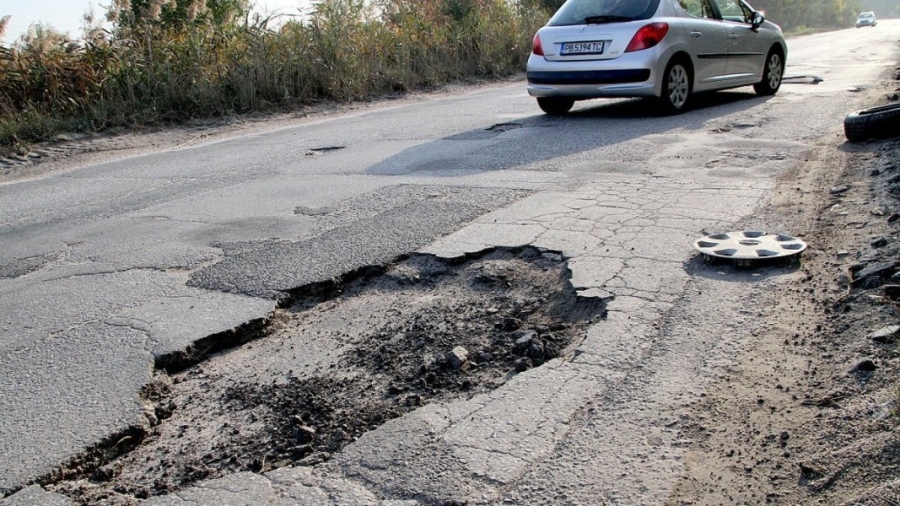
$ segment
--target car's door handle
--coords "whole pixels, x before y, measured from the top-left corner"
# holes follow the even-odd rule
[[[729,34],[729,39],[737,39],[738,37],[738,35],[732,32],[730,33]]]
[[[699,38],[702,36],[702,32],[701,32],[693,31],[695,32],[690,32],[691,37],[695,38]]]

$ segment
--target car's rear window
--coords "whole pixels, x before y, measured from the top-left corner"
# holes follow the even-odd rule
[[[643,20],[652,17],[658,8],[660,0],[568,0],[548,22],[548,26],[554,26],[577,25],[589,23],[635,20]]]

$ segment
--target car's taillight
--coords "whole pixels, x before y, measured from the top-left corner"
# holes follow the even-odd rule
[[[652,23],[644,26],[638,30],[626,48],[625,52],[631,52],[651,48],[658,44],[664,38],[668,31],[669,27],[668,23]]]
[[[533,41],[533,46],[532,50],[533,54],[540,56],[544,56],[544,53],[539,35],[535,34]]]

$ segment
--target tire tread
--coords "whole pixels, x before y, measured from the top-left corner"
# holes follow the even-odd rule
[[[561,116],[566,114],[570,111],[574,104],[574,100],[563,98],[548,98],[542,97],[537,99],[538,104],[542,111],[551,116]]]
[[[860,142],[870,139],[875,139],[896,136],[900,131],[900,104],[890,104],[885,106],[881,106],[854,112],[846,116],[844,120],[844,129],[847,140],[851,142]]]

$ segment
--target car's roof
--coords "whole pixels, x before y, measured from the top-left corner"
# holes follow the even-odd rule
[[[874,12],[870,11],[864,11],[866,12],[861,12],[859,16],[861,17],[864,16],[873,16],[874,14]]]

